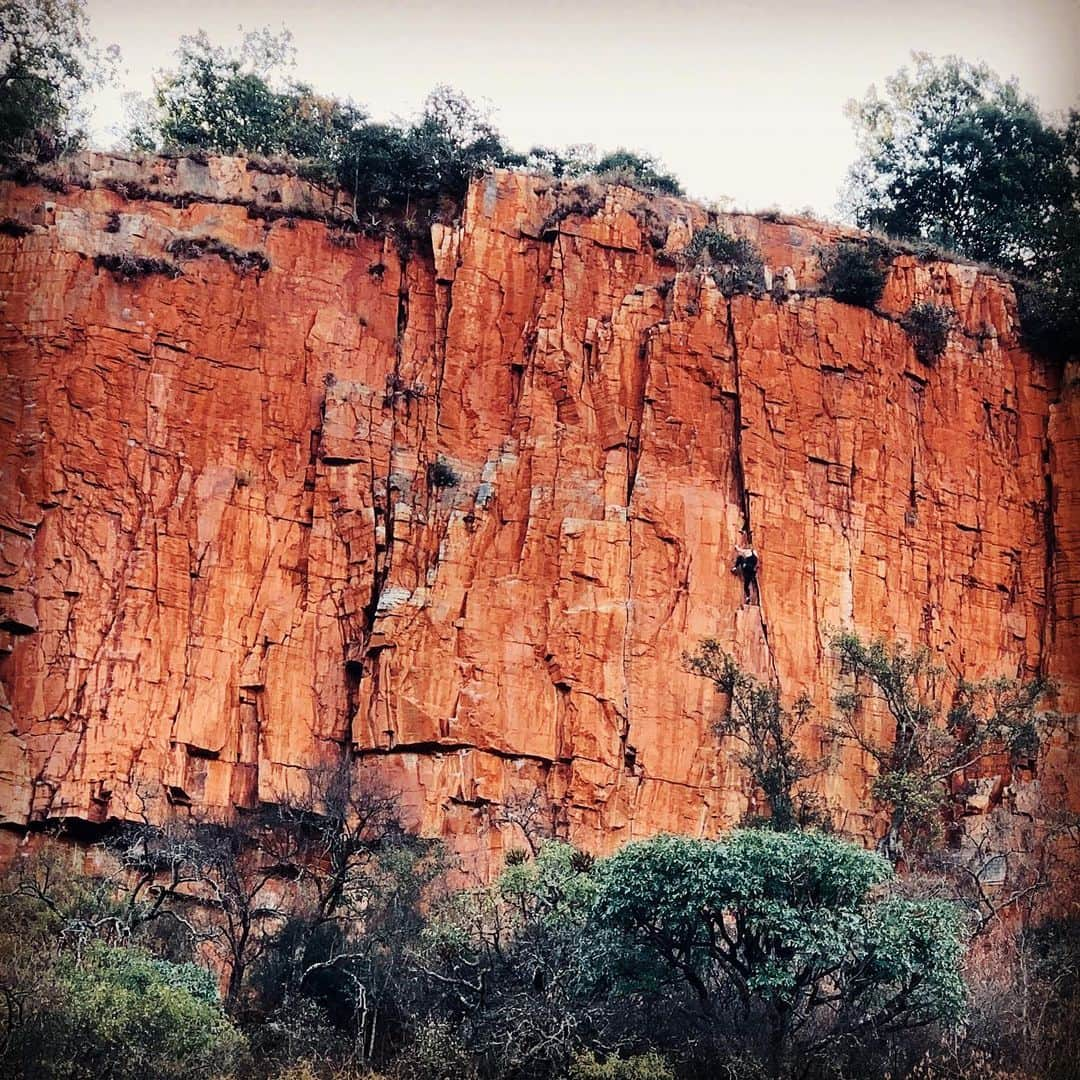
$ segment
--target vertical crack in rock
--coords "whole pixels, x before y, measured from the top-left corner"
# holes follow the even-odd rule
[[[627,583],[622,648],[623,711],[619,743],[619,759],[617,763],[618,786],[636,761],[636,750],[631,761],[630,740],[633,712],[633,704],[631,692],[633,659],[631,655],[633,632],[635,569],[635,515],[632,505],[641,455],[644,422],[651,366],[652,334],[647,330],[637,354],[639,385],[633,399],[633,417],[628,428],[626,451],[627,462],[626,515],[628,552]]]
[[[638,370],[639,386],[633,400],[633,413],[628,427],[626,440],[627,480],[626,504],[629,509],[636,484],[641,455],[642,434],[651,370],[652,348],[655,337],[655,327],[649,327],[644,332],[638,355]]]
[[[361,639],[354,649],[351,642],[345,645],[352,655],[346,662],[346,677],[348,681],[348,737],[345,742],[350,749],[357,743],[355,726],[361,680],[366,669],[371,674],[371,641],[381,601],[391,572],[394,540],[394,513],[392,479],[398,440],[398,414],[396,398],[391,407],[391,435],[387,456],[386,475],[380,479],[376,476],[374,451],[369,454],[371,465],[371,489],[374,520],[374,544],[371,589],[368,603],[364,606],[360,629]],[[405,335],[408,329],[410,296],[407,281],[409,262],[406,254],[401,254],[395,341],[394,367],[392,374],[395,386],[399,382]],[[380,511],[383,521],[383,541],[380,555],[379,532]],[[378,695],[374,691],[369,696],[374,707]],[[383,502],[380,508],[380,486]]]
[[[749,496],[746,485],[742,445],[742,398],[740,356],[736,334],[733,307],[733,299],[729,295],[726,299],[727,332],[728,342],[732,357],[734,381],[733,423],[733,448],[734,478],[736,498],[742,514],[743,530],[748,544],[752,545],[753,538]]]
[[[1051,456],[1048,431],[1042,454],[1045,488],[1044,523],[1044,574],[1042,616],[1040,622],[1038,674],[1045,677],[1049,674],[1049,665],[1055,634],[1054,606],[1056,557],[1058,548],[1054,510],[1056,494],[1051,467]]]
[[[733,474],[737,501],[742,514],[745,542],[753,548],[753,527],[749,492],[747,488],[742,441],[743,419],[742,404],[743,396],[740,354],[736,332],[733,297],[729,295],[726,300],[727,336],[733,364],[734,399],[733,408]],[[760,572],[755,581],[758,614],[762,637],[773,681],[778,683],[779,677],[775,654],[770,642]]]

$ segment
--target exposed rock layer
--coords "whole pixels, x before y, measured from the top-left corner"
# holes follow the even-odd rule
[[[281,797],[345,747],[402,789],[414,820],[482,860],[521,836],[511,824],[534,793],[542,821],[594,850],[662,829],[709,833],[738,818],[752,799],[734,755],[710,734],[716,706],[709,686],[682,670],[681,655],[705,635],[723,640],[749,668],[812,695],[822,722],[808,729],[806,750],[837,755],[820,784],[847,830],[873,833],[863,760],[829,745],[823,730],[839,672],[827,649],[828,628],[846,625],[929,645],[957,675],[1055,675],[1064,707],[1076,707],[1080,547],[1075,480],[1080,462],[1074,399],[1020,346],[1011,287],[970,267],[896,258],[878,314],[813,295],[817,247],[837,238],[831,226],[734,216],[722,223],[758,242],[770,269],[803,291],[783,299],[723,296],[707,278],[675,270],[669,260],[706,216],[690,205],[611,188],[593,215],[570,212],[574,196],[538,179],[504,173],[474,184],[460,225],[433,228],[434,254],[403,256],[389,239],[334,235],[332,199],[293,179],[247,170],[237,160],[132,162],[94,156],[70,167],[88,189],[4,185],[4,215],[35,226],[25,237],[0,237],[5,392],[0,400],[1,801],[8,822],[168,813],[189,805],[206,815]],[[935,366],[921,365],[896,318],[921,298],[953,306],[959,321]],[[730,557],[747,518],[761,559],[761,607],[743,605]],[[113,273],[93,257],[121,253],[179,262],[183,275]],[[1059,752],[1038,783],[1058,786],[1067,756]],[[265,253],[267,271],[238,256]]]

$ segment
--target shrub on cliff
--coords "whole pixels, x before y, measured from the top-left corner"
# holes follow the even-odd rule
[[[1073,279],[1056,286],[1027,281],[1018,283],[1016,290],[1021,336],[1024,343],[1033,353],[1055,363],[1063,365],[1067,361],[1080,357],[1080,266],[1073,269]]]
[[[875,242],[862,243],[850,241],[843,241],[821,253],[820,258],[824,273],[823,288],[826,294],[843,303],[873,309],[880,299],[886,282],[886,272],[883,265],[887,252],[883,245]]]
[[[93,263],[96,268],[110,271],[117,281],[130,282],[143,277],[162,275],[172,278],[180,277],[183,272],[177,264],[168,260],[145,256],[140,256],[130,252],[100,253],[94,256]]]
[[[764,284],[764,269],[760,252],[752,241],[742,237],[736,238],[717,228],[709,226],[695,232],[682,254],[684,264],[704,268],[725,295],[749,291]]]
[[[603,183],[621,183],[651,193],[678,196],[683,194],[683,189],[674,175],[665,171],[656,157],[620,148],[602,156],[596,163],[593,170]]]
[[[456,487],[460,482],[460,477],[451,464],[440,457],[434,462],[429,464],[427,471],[428,486],[435,489]]]
[[[716,640],[708,639],[701,642],[695,653],[685,655],[684,662],[692,672],[709,680],[725,702],[725,711],[714,725],[714,731],[722,739],[730,739],[741,747],[739,762],[748,772],[752,782],[764,797],[768,813],[763,818],[748,820],[744,824],[761,824],[780,831],[827,825],[830,819],[819,795],[805,789],[802,783],[821,769],[797,750],[796,738],[810,717],[810,701],[804,697],[797,699],[791,711],[782,706],[779,686],[764,683],[743,672]]]
[[[357,125],[344,141],[332,165],[339,183],[353,195],[355,209],[379,210],[431,204],[443,197],[461,199],[471,179],[493,168],[521,161],[508,149],[487,114],[450,86],[438,86],[428,96],[418,120],[406,126],[371,123]]]
[[[882,639],[863,641],[855,632],[846,631],[835,634],[831,643],[851,683],[835,697],[840,716],[834,735],[857,746],[877,763],[877,772],[871,783],[870,792],[889,815],[880,850],[894,863],[923,853],[937,841],[954,780],[992,753],[1006,754],[1017,764],[1031,761],[1055,719],[1053,714],[1038,710],[1039,701],[1052,689],[1047,680],[1039,678],[1027,682],[1005,677],[977,682],[959,681],[949,710],[941,706],[943,671],[935,665],[926,649],[913,649]],[[890,737],[880,740],[868,735],[859,713],[865,700],[872,694],[881,700],[894,721]]]
[[[912,340],[916,356],[923,364],[932,365],[943,353],[947,344],[949,333],[954,323],[954,314],[952,309],[928,302],[920,302],[913,305],[900,320],[900,324]]]

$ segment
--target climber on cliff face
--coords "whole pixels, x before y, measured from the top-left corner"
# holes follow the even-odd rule
[[[757,580],[757,573],[759,560],[756,551],[751,547],[736,546],[734,563],[731,572],[740,576],[743,584],[744,596],[744,605],[759,604],[760,596]]]

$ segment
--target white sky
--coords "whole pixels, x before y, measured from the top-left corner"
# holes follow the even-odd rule
[[[856,148],[842,106],[906,62],[912,49],[987,61],[1002,76],[1016,76],[1047,112],[1063,110],[1080,100],[1080,0],[716,0],[547,0],[381,0],[87,0],[92,29],[102,44],[116,43],[122,50],[125,87],[149,93],[155,69],[170,65],[178,36],[204,28],[216,43],[235,43],[239,26],[291,29],[298,54],[295,76],[325,92],[352,98],[378,119],[410,115],[435,83],[448,83],[496,106],[495,122],[514,147],[582,142],[644,149],[660,156],[691,194],[710,199],[731,196],[742,209],[810,207],[832,217],[837,193]],[[102,144],[121,115],[118,91],[97,95],[93,126]]]

